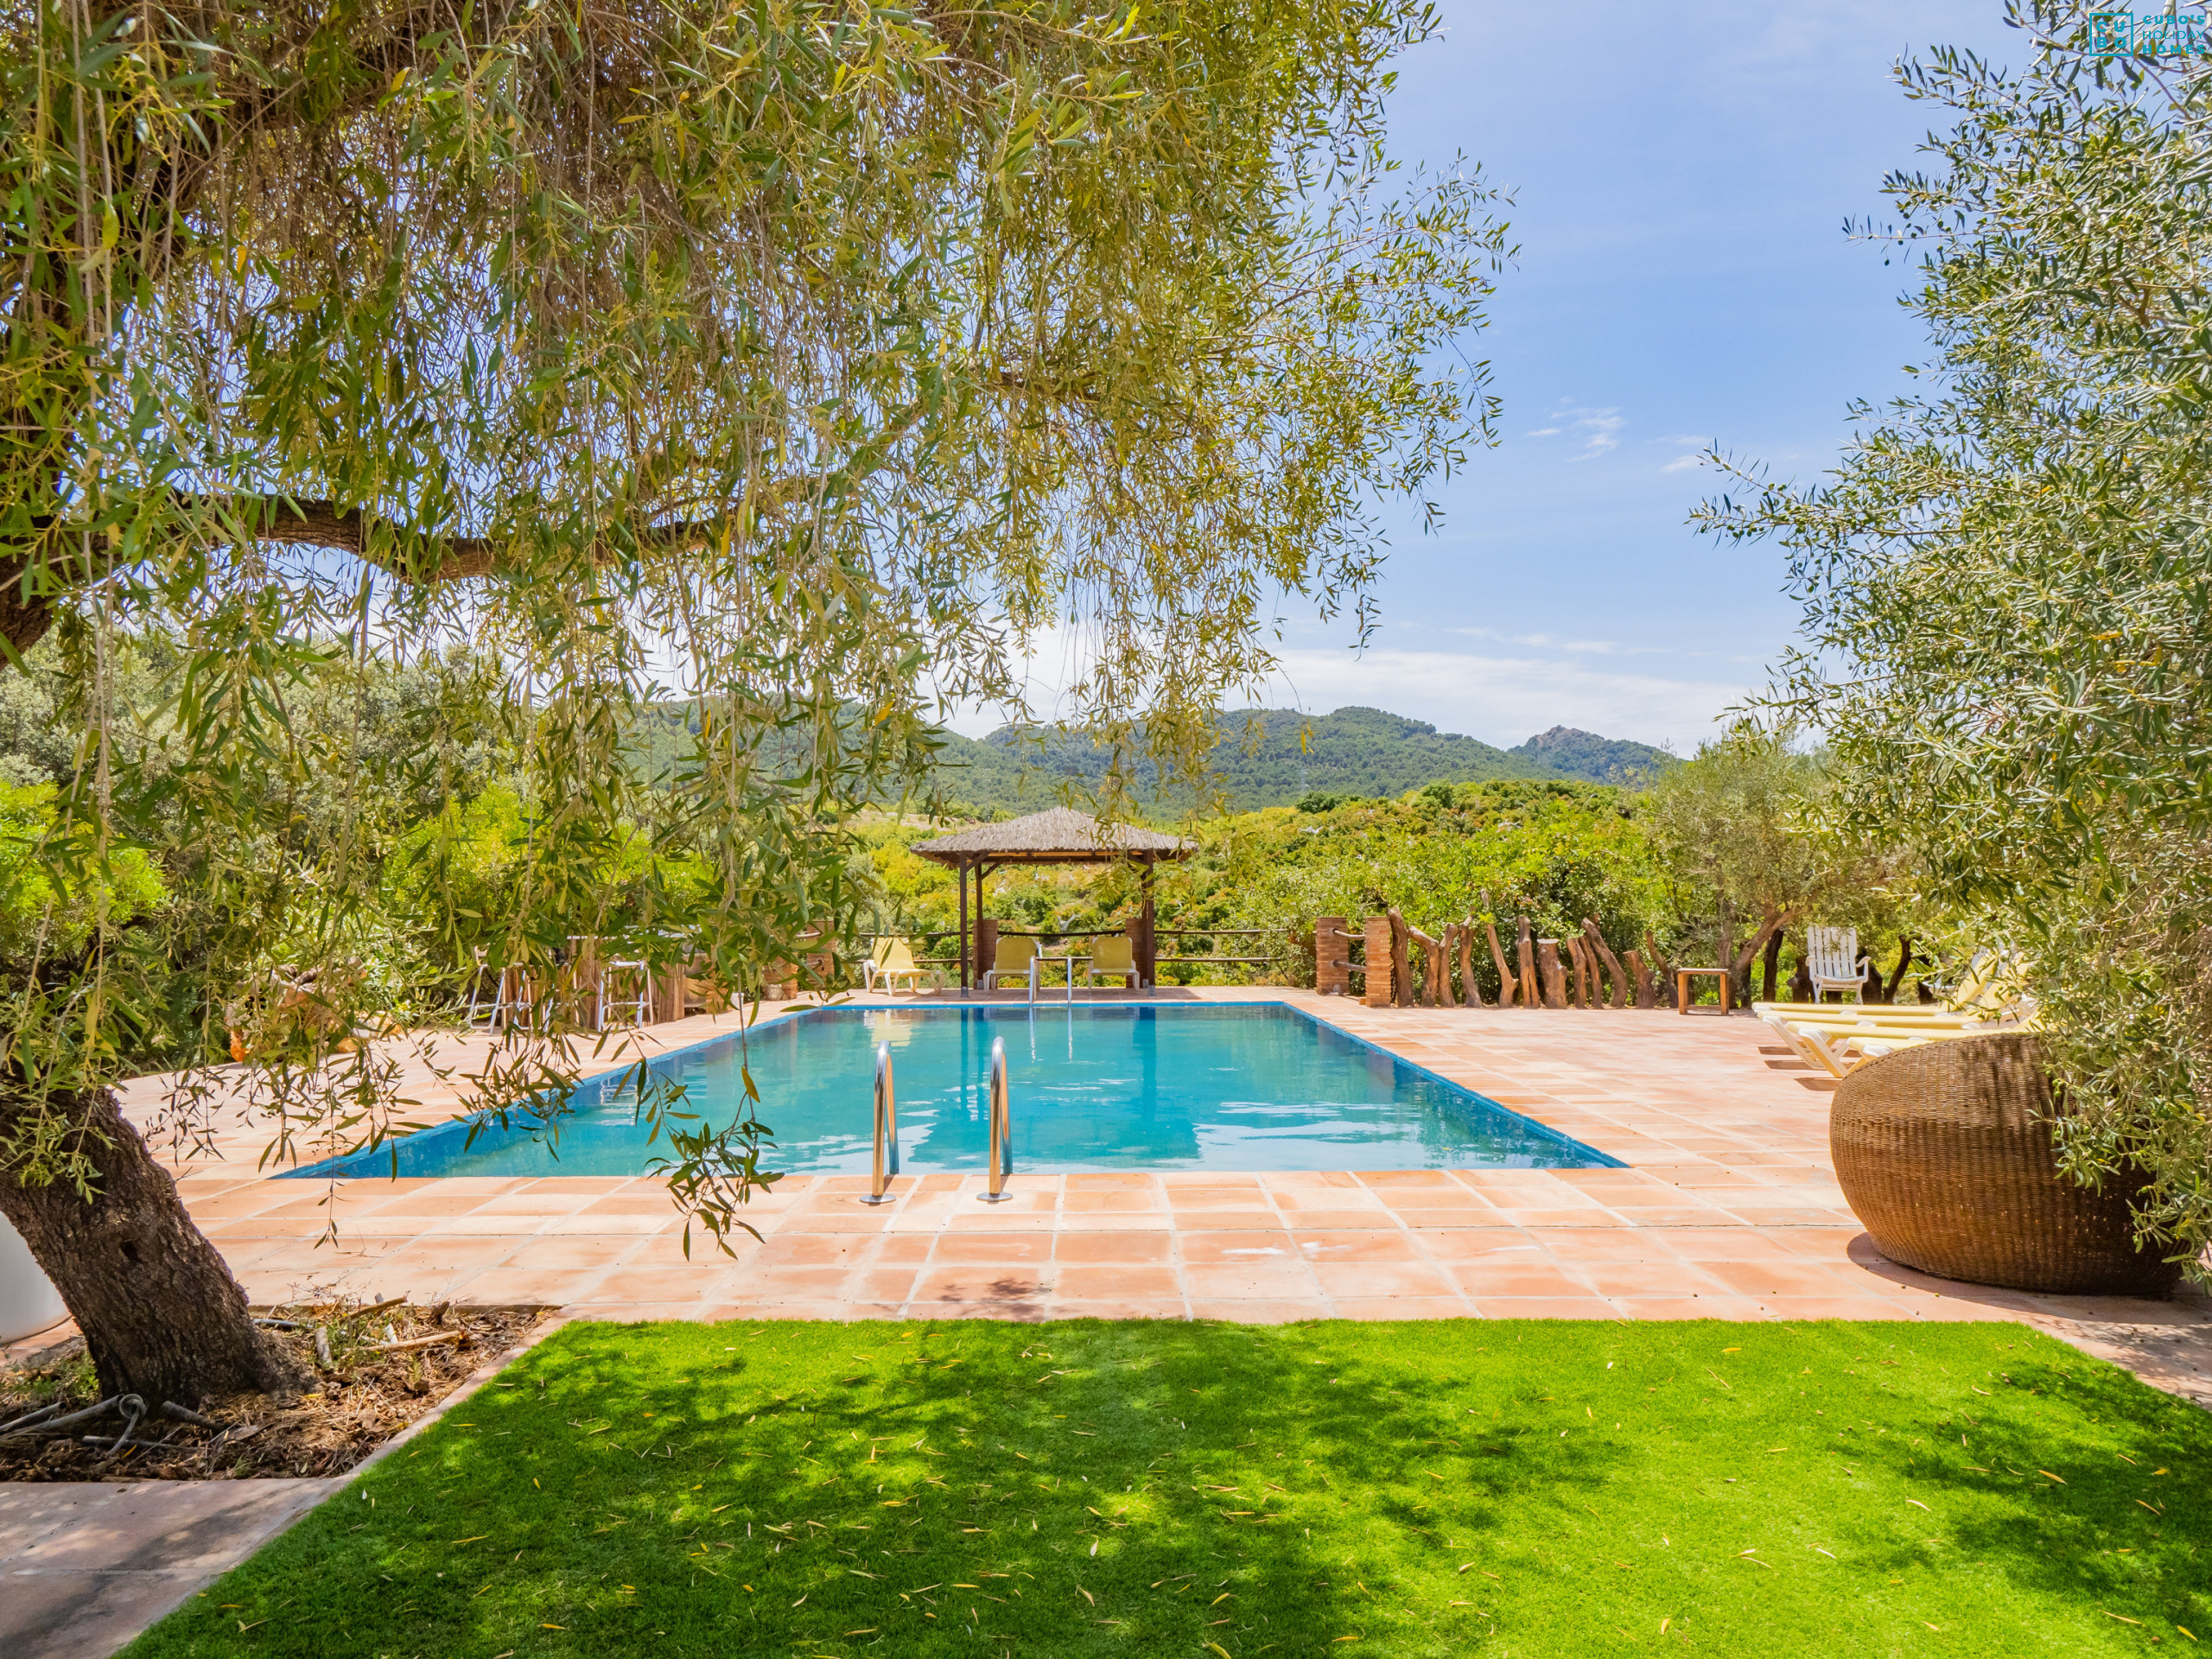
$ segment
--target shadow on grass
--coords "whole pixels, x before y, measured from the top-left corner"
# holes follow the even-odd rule
[[[1909,1637],[1931,1652],[2071,1652],[2137,1637],[2101,1616],[2192,1619],[2190,1556],[2212,1539],[2185,1499],[2212,1471],[2203,1414],[2018,1326],[1470,1322],[1262,1327],[1080,1321],[574,1326],[524,1357],[493,1387],[150,1635],[133,1654],[543,1654],[1183,1653],[1323,1652],[1462,1653],[1498,1630],[1517,1653],[1581,1653],[1596,1637],[1694,1630],[1707,1651],[1854,1653]],[[1962,1613],[1928,1618],[1936,1595]]]

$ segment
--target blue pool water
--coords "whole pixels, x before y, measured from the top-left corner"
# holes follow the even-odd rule
[[[893,1047],[903,1173],[982,1172],[987,1154],[987,1071],[993,1038],[1007,1046],[1014,1168],[1040,1172],[1608,1166],[1617,1161],[1537,1122],[1281,1004],[830,1010],[796,1014],[753,1030],[742,1048],[733,1036],[657,1060],[652,1070],[685,1085],[688,1109],[718,1127],[741,1115],[741,1064],[749,1066],[773,1141],[763,1166],[791,1173],[867,1172],[871,1160],[873,1052],[882,1040]],[[521,1127],[484,1126],[468,1144],[468,1123],[458,1121],[364,1154],[294,1172],[299,1175],[390,1175],[416,1176],[645,1173],[667,1144],[650,1147],[633,1093],[617,1077],[579,1084],[553,1142]]]

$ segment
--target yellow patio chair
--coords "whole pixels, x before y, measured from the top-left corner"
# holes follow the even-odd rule
[[[865,988],[872,993],[880,982],[893,991],[901,988],[898,982],[906,981],[906,988],[919,994],[926,979],[934,988],[943,988],[946,980],[941,969],[921,967],[913,958],[911,943],[904,938],[886,936],[877,938],[863,967]]]
[[[1033,981],[1035,971],[1033,965],[1037,957],[1037,939],[1023,935],[1001,935],[997,941],[994,967],[982,976],[982,988],[988,990],[999,988],[1001,981],[1016,980],[1027,984]]]
[[[1095,987],[1102,977],[1122,979],[1130,989],[1140,988],[1139,972],[1134,958],[1134,944],[1126,934],[1104,935],[1093,941],[1086,984]]]

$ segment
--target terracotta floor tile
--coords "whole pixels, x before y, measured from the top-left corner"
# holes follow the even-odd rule
[[[1406,1217],[1379,1205],[1365,1209],[1294,1209],[1283,1211],[1281,1220],[1293,1228],[1306,1230],[1397,1230],[1407,1225]],[[1478,1217],[1481,1212],[1456,1211],[1445,1212],[1450,1218],[1446,1224],[1463,1227]]]
[[[664,1209],[658,1215],[581,1214],[550,1218],[542,1230],[543,1236],[623,1236],[639,1238],[664,1230],[681,1229],[682,1222],[671,1211]]]
[[[769,1268],[750,1267],[739,1268],[729,1282],[728,1295],[733,1300],[826,1300],[836,1297],[853,1276],[853,1268],[831,1266]]]
[[[1509,1227],[1427,1230],[1420,1237],[1421,1249],[1432,1259],[1439,1261],[1540,1261],[1545,1259],[1544,1247],[1537,1242],[1537,1235]]]
[[[1052,1257],[1059,1262],[1075,1264],[1155,1264],[1170,1262],[1174,1257],[1174,1235],[1164,1230],[1062,1231],[1052,1239]]]
[[[1686,1261],[1702,1262],[1783,1261],[1799,1259],[1781,1235],[1750,1228],[1707,1226],[1668,1229],[1664,1236],[1668,1247]]]
[[[1607,1211],[1594,1206],[1578,1210],[1532,1210],[1501,1208],[1498,1212],[1501,1224],[1533,1229],[1564,1227],[1584,1228],[1612,1225],[1624,1228],[1631,1224],[1626,1219],[1614,1216]]]
[[[1186,1294],[1194,1305],[1200,1300],[1297,1300],[1318,1295],[1318,1287],[1311,1271],[1303,1262],[1273,1262],[1258,1264],[1217,1263],[1185,1266],[1182,1275]]]
[[[1554,1263],[1534,1262],[1523,1263],[1487,1262],[1452,1262],[1445,1269],[1461,1293],[1482,1303],[1497,1298],[1511,1299],[1579,1297],[1596,1299],[1586,1283],[1571,1269]]]
[[[1071,1215],[1089,1215],[1103,1213],[1145,1213],[1166,1209],[1164,1197],[1150,1190],[1069,1191],[1061,1200],[1062,1213]]]
[[[879,1245],[872,1238],[838,1234],[793,1233],[779,1230],[769,1235],[753,1254],[753,1259],[761,1267],[774,1268],[810,1266],[850,1266],[871,1256]]]
[[[1517,1225],[1506,1212],[1486,1205],[1445,1210],[1409,1209],[1395,1211],[1396,1220],[1408,1228],[1422,1230],[1447,1228],[1499,1228]],[[1298,1218],[1300,1224],[1323,1224],[1318,1217],[1310,1218],[1302,1216]],[[1342,1224],[1332,1221],[1325,1224]]]
[[[860,1270],[848,1283],[847,1294],[855,1300],[895,1306],[902,1305],[912,1298],[920,1271],[913,1265],[869,1267]]]
[[[1066,1191],[1070,1192],[1090,1192],[1135,1190],[1148,1192],[1155,1190],[1157,1183],[1150,1172],[1096,1172],[1071,1173],[1066,1177]]]
[[[473,1213],[479,1215],[500,1215],[537,1217],[575,1213],[594,1202],[592,1195],[584,1193],[565,1193],[548,1188],[542,1181],[518,1192],[488,1197]]]
[[[470,1306],[543,1305],[560,1306],[579,1299],[602,1276],[602,1270],[535,1270],[509,1266],[484,1269],[461,1281],[454,1293],[455,1300]]]
[[[1047,1230],[943,1234],[938,1240],[932,1260],[940,1263],[968,1263],[1007,1265],[1041,1263],[1052,1258],[1054,1234]]]
[[[1282,1218],[1270,1207],[1245,1210],[1175,1211],[1173,1224],[1184,1232],[1206,1232],[1236,1230],[1246,1232],[1278,1232],[1283,1226]]]
[[[1600,1295],[1616,1299],[1650,1296],[1689,1298],[1692,1294],[1727,1294],[1731,1288],[1720,1280],[1682,1261],[1628,1262],[1586,1260],[1575,1263],[1575,1273]]]
[[[735,1280],[729,1269],[702,1269],[626,1268],[614,1269],[601,1277],[580,1300],[587,1302],[626,1301],[692,1305],[702,1300],[721,1296]]]
[[[1390,1211],[1380,1196],[1360,1187],[1285,1188],[1271,1185],[1268,1194],[1275,1206],[1287,1215],[1313,1211],[1356,1213],[1382,1215]]]
[[[1347,1299],[1454,1297],[1458,1288],[1446,1269],[1425,1264],[1382,1262],[1340,1263],[1316,1262],[1313,1273],[1324,1294],[1339,1303]]]
[[[1174,1299],[1179,1308],[1182,1293],[1174,1268],[1166,1265],[1104,1264],[1058,1266],[1054,1271],[1052,1287],[1055,1298],[1100,1301],[1138,1299]]]
[[[1275,1261],[1289,1262],[1301,1258],[1291,1235],[1286,1231],[1203,1231],[1182,1230],[1176,1235],[1181,1261],[1192,1264]]]
[[[427,1267],[444,1270],[497,1265],[512,1259],[518,1253],[519,1243],[512,1239],[453,1238],[432,1236],[423,1238],[381,1257],[385,1264],[397,1270]]]
[[[1847,1267],[1832,1267],[1804,1262],[1762,1261],[1748,1262],[1713,1262],[1706,1264],[1706,1270],[1735,1293],[1763,1298],[1851,1294],[1864,1280],[1856,1269]]]
[[[890,1207],[869,1208],[853,1203],[850,1207],[819,1208],[794,1212],[782,1219],[777,1230],[780,1233],[808,1233],[820,1235],[855,1235],[882,1233],[890,1230],[895,1212]]]
[[[1051,1287],[1048,1277],[1032,1268],[982,1264],[923,1269],[911,1297],[914,1304],[965,1304],[988,1301],[1029,1300],[1041,1296]]]
[[[1357,1230],[1313,1231],[1300,1229],[1290,1234],[1295,1247],[1309,1262],[1319,1263],[1415,1262],[1422,1260],[1410,1235],[1401,1231]]]
[[[1312,1170],[1267,1172],[1261,1179],[1262,1185],[1279,1198],[1287,1193],[1307,1193],[1322,1190],[1363,1194],[1365,1191],[1356,1174],[1347,1171]]]

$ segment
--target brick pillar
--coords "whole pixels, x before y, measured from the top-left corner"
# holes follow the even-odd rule
[[[1390,921],[1386,916],[1367,918],[1363,930],[1366,964],[1363,1003],[1370,1007],[1387,1007],[1392,1003],[1394,989],[1392,969],[1393,938]]]
[[[979,918],[975,925],[976,945],[976,984],[982,985],[984,976],[995,969],[999,925],[995,918]]]
[[[1350,940],[1346,933],[1345,918],[1326,916],[1317,918],[1314,925],[1315,983],[1318,993],[1326,995],[1350,995],[1349,956]]]

